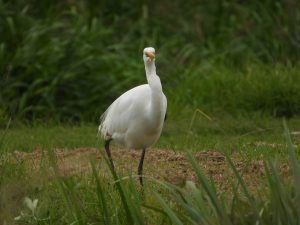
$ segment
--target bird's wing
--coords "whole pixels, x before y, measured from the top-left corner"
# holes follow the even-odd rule
[[[99,131],[101,133],[105,140],[111,139],[114,133],[125,133],[128,126],[129,121],[133,121],[130,118],[136,117],[136,114],[139,114],[145,109],[147,96],[150,95],[150,90],[149,85],[145,84],[146,85],[141,85],[129,90],[116,99],[102,115],[100,118],[101,122],[99,127]],[[135,111],[131,111],[130,108],[135,108]]]
[[[168,116],[167,115],[167,99],[165,95],[163,93],[164,98],[164,102],[166,111],[165,114],[164,121],[166,121]]]

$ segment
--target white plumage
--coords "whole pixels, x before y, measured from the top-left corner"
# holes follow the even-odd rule
[[[143,56],[148,84],[138,86],[127,91],[114,101],[101,117],[101,122],[99,129],[105,141],[105,147],[113,168],[114,168],[109,149],[109,141],[113,140],[122,145],[130,149],[143,149],[142,156],[139,167],[140,176],[145,152],[145,149],[153,144],[157,141],[161,134],[166,113],[167,105],[167,100],[162,90],[160,79],[156,73],[155,60],[155,48],[149,47],[144,49]]]

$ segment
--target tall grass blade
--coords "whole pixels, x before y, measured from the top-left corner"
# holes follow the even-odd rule
[[[288,221],[292,224],[295,224],[295,218],[293,212],[293,202],[289,195],[289,192],[284,188],[285,186],[284,184],[277,168],[274,164],[270,162],[269,165],[271,171],[273,183],[273,186],[269,188],[274,191],[275,191],[274,196],[276,202],[275,206],[279,208],[278,209],[277,213],[280,215],[279,220],[285,219],[283,220]]]
[[[140,225],[145,225],[144,218],[141,207],[141,199],[137,190],[136,184],[135,183],[132,177],[130,175],[129,180],[129,189],[127,190],[127,194],[125,195],[128,203],[129,206],[130,204],[130,208],[132,216],[135,222],[135,224]]]
[[[211,216],[209,210],[208,204],[202,192],[197,188],[196,187],[194,183],[190,181],[189,180],[186,184],[185,188],[181,188],[171,184],[170,183],[167,187],[172,193],[176,201],[187,213],[188,214],[184,217],[191,219],[194,223],[206,224],[210,224],[210,220]]]
[[[251,196],[245,183],[239,172],[237,170],[235,166],[232,161],[228,155],[229,154],[226,154],[226,158],[238,181],[241,186],[244,193],[252,207],[253,210],[256,218],[259,223],[262,224],[263,224],[263,220],[262,222],[261,217],[259,214],[259,210],[257,208],[255,201],[254,201],[252,196]]]
[[[113,170],[110,163],[108,158],[107,157],[104,153],[100,151],[100,152],[106,163],[113,177],[114,183],[115,186],[120,195],[122,204],[124,208],[127,221],[128,224],[134,224],[134,220],[132,216],[132,214],[130,208],[131,207],[128,202],[128,198],[127,194],[129,193],[126,193],[125,188],[121,180],[118,176],[115,170]]]
[[[97,191],[96,192],[98,199],[99,205],[99,209],[100,207],[103,218],[103,224],[108,225],[112,224],[110,219],[111,217],[108,212],[109,212],[109,209],[108,200],[105,196],[105,193],[103,188],[101,184],[100,178],[96,170],[94,161],[92,159],[91,164],[92,170],[94,179],[95,179]]]
[[[283,124],[288,145],[289,159],[291,166],[293,174],[295,188],[295,192],[297,205],[297,220],[298,218],[297,224],[300,224],[300,182],[300,168],[297,160],[297,156],[293,145],[292,142],[291,136],[286,122],[287,121],[283,120]]]
[[[207,180],[201,170],[198,164],[190,152],[188,152],[187,155],[188,159],[197,175],[197,176],[199,180],[209,197],[209,198],[215,209],[219,218],[219,221],[222,221],[223,224],[230,225],[231,223],[226,211],[226,210],[218,198],[217,194],[216,193]]]
[[[180,220],[176,214],[177,213],[173,211],[165,201],[159,194],[154,192],[154,195],[166,213],[169,217],[173,224],[180,225],[184,225],[184,223]]]
[[[84,224],[82,216],[82,211],[83,210],[78,207],[77,201],[74,196],[76,196],[76,194],[72,193],[72,189],[68,187],[59,173],[59,169],[56,161],[56,157],[54,152],[52,149],[48,150],[48,155],[49,161],[53,169],[56,180],[62,195],[64,198],[65,203],[67,211],[73,220],[72,222],[79,223],[77,224],[83,225]]]

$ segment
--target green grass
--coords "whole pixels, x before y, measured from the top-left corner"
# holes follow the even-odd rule
[[[74,125],[51,125],[41,124],[34,126],[27,126],[15,127],[8,130],[6,134],[6,140],[3,146],[3,150],[10,152],[14,150],[22,151],[27,152],[31,152],[37,149],[42,149],[49,150],[47,149],[57,148],[72,149],[80,147],[96,147],[97,141],[97,126],[87,125],[78,126]],[[1,131],[2,135],[5,131]]]
[[[187,112],[176,114],[169,114],[168,119],[165,124],[163,133],[155,147],[166,149],[173,151],[200,151],[215,150],[230,153],[236,153],[242,157],[247,157],[255,159],[273,156],[282,156],[286,155],[286,144],[282,129],[282,120],[270,117],[263,117],[259,116],[253,117],[232,117],[228,115],[220,118],[210,115],[210,120],[198,112],[186,111]],[[2,151],[7,152],[17,151],[31,152],[37,149],[43,149],[47,150],[55,148],[59,148],[69,150],[80,147],[103,148],[102,140],[97,138],[97,124],[65,125],[52,123],[46,124],[38,123],[35,125],[22,125],[14,122],[9,130],[0,130],[0,135],[5,135],[5,140],[2,147]],[[298,131],[300,124],[300,118],[293,118],[288,121],[289,126],[292,131]],[[299,144],[298,136],[295,136],[295,144]],[[259,147],[259,142],[264,143]]]
[[[185,132],[172,128],[173,121],[171,116],[166,127],[164,134],[157,146],[161,148],[169,147],[166,143],[171,143],[169,134],[173,132],[172,136],[177,137],[178,148],[185,152],[203,150],[209,147],[223,146],[225,154],[231,155],[236,159],[236,155],[226,151],[227,146],[235,146],[240,153],[248,158],[257,159],[265,158],[267,171],[262,186],[247,187],[242,177],[230,160],[228,161],[237,179],[232,183],[232,189],[224,195],[219,193],[214,183],[208,179],[190,152],[188,156],[188,160],[195,172],[202,186],[199,186],[191,181],[187,181],[186,185],[181,187],[153,179],[147,180],[143,195],[135,178],[118,176],[117,174],[102,173],[99,169],[97,162],[92,160],[93,173],[80,173],[63,177],[58,174],[56,163],[51,152],[56,147],[67,147],[69,152],[72,148],[95,146],[95,136],[94,125],[69,126],[55,125],[40,125],[19,127],[15,124],[7,131],[4,143],[1,150],[3,154],[27,142],[26,137],[33,137],[26,151],[33,151],[36,147],[50,150],[50,164],[54,169],[54,176],[50,176],[43,170],[36,173],[25,172],[25,164],[2,160],[0,166],[1,173],[0,184],[0,221],[14,224],[87,224],[91,223],[104,224],[239,224],[250,224],[257,220],[262,224],[279,224],[285,221],[295,225],[298,219],[299,201],[299,192],[298,185],[300,172],[298,163],[296,159],[299,147],[294,148],[288,131],[284,131],[282,121],[268,118],[263,120],[239,118],[223,120],[219,120],[218,125],[199,117],[193,121],[192,130],[185,135],[193,135],[194,144],[190,138],[182,142]],[[278,167],[282,161],[290,163],[293,176],[287,180],[280,176]],[[264,146],[260,148],[250,144],[258,141],[284,145],[277,148]],[[37,205],[34,210],[22,201],[26,196],[33,200],[38,199]],[[267,127],[272,124],[272,130],[265,132],[251,133],[258,125]],[[299,126],[299,118],[287,121],[292,131]],[[182,129],[191,125],[178,120],[178,124],[183,124]],[[200,127],[211,131],[195,132]],[[207,140],[200,146],[197,138]],[[249,191],[254,188],[260,191],[255,194]],[[18,221],[12,221],[18,215],[22,215]],[[196,148],[185,146],[189,143]],[[297,138],[294,143],[299,145]]]
[[[209,150],[217,150],[229,153],[238,153],[240,156],[252,158],[262,158],[272,156],[276,156],[285,155],[285,139],[282,130],[282,120],[270,117],[265,117],[260,115],[249,117],[238,116],[234,117],[229,115],[217,117],[218,116],[210,115],[210,120],[195,110],[194,112],[186,112],[186,114],[180,115],[170,115],[170,119],[166,123],[164,132],[162,138],[159,140],[158,145],[165,148],[182,151],[190,150],[194,151]],[[287,121],[292,131],[299,131],[299,118],[293,118]],[[265,146],[255,146],[259,142],[264,142]],[[298,136],[295,136],[295,144],[299,144]],[[267,146],[274,143],[274,147]]]
[[[208,113],[221,114],[228,113],[235,116],[240,115],[263,114],[276,117],[289,117],[297,115],[300,109],[298,104],[300,84],[300,78],[299,74],[300,70],[299,66],[288,66],[280,64],[273,65],[258,63],[248,63],[242,67],[225,65],[224,63],[216,63],[211,61],[197,66],[186,67],[181,73],[181,77],[174,87],[169,87],[167,80],[164,89],[169,98],[171,110],[177,111],[182,106],[189,108],[198,108]]]

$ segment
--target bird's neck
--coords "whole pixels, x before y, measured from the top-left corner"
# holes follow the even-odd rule
[[[145,67],[147,79],[149,85],[151,90],[151,107],[150,112],[151,118],[156,121],[152,121],[153,125],[157,124],[155,123],[161,121],[162,112],[163,108],[163,94],[161,82],[159,77],[156,73],[156,69],[154,61],[150,62],[145,62]]]
[[[161,84],[160,79],[157,75],[156,73],[156,69],[154,61],[150,61],[152,62],[145,62],[145,68],[147,80],[150,87],[152,91],[158,91],[162,92],[162,88]]]

